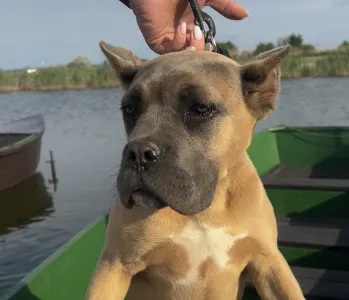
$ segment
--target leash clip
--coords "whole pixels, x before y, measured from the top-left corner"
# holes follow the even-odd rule
[[[202,31],[205,39],[205,43],[209,43],[212,45],[214,53],[215,52],[217,52],[217,47],[214,38],[216,34],[216,29],[215,24],[212,18],[206,13],[200,10],[200,8],[197,2],[197,0],[188,0],[194,15],[194,24],[200,27],[201,31]],[[205,22],[208,27],[208,31],[205,30],[204,24]]]

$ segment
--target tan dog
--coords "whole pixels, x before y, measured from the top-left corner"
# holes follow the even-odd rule
[[[118,192],[122,204],[111,208],[104,249],[88,289],[86,300],[122,300],[127,295],[129,300],[229,300],[241,298],[247,273],[263,299],[304,299],[302,292],[287,263],[277,247],[277,227],[273,209],[258,175],[246,152],[250,144],[256,122],[264,118],[274,109],[279,89],[279,75],[278,66],[289,50],[288,46],[277,48],[259,55],[249,63],[241,66],[229,58],[215,53],[186,50],[181,52],[167,54],[146,62],[133,55],[130,51],[101,42],[101,48],[120,78],[126,91],[122,101],[122,109],[127,138],[117,182]]]

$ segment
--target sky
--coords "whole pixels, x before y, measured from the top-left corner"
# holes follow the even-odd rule
[[[131,11],[117,0],[0,0],[0,69],[12,69],[45,66],[68,63],[76,56],[87,56],[92,63],[101,63],[104,59],[97,43],[102,39],[112,44],[128,48],[140,57],[149,59],[158,55],[149,49],[138,28],[135,17]],[[241,0],[238,2],[249,11],[249,17],[241,21],[232,21],[225,18],[209,8],[204,8],[213,18],[217,28],[216,41],[231,41],[241,49],[253,49],[260,41],[267,42],[275,42],[279,37],[283,37],[293,32],[302,34],[306,43],[310,43],[319,48],[324,49],[338,46],[344,40],[349,40],[349,0]]]

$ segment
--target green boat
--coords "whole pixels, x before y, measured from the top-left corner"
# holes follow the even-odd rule
[[[279,248],[292,268],[301,286],[306,299],[349,299],[349,127],[277,127],[255,134],[249,150],[249,154],[264,184],[277,216],[279,232]],[[3,300],[82,300],[103,245],[108,216],[103,216],[86,228],[20,282]],[[245,288],[244,300],[260,299],[251,284]]]

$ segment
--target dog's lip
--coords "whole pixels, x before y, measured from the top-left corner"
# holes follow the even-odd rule
[[[129,197],[128,202],[131,207],[133,207],[135,204],[132,198],[135,193],[137,193],[150,196],[154,198],[158,203],[159,204],[163,206],[167,206],[167,205],[157,194],[150,190],[143,187],[137,187],[130,193]]]

